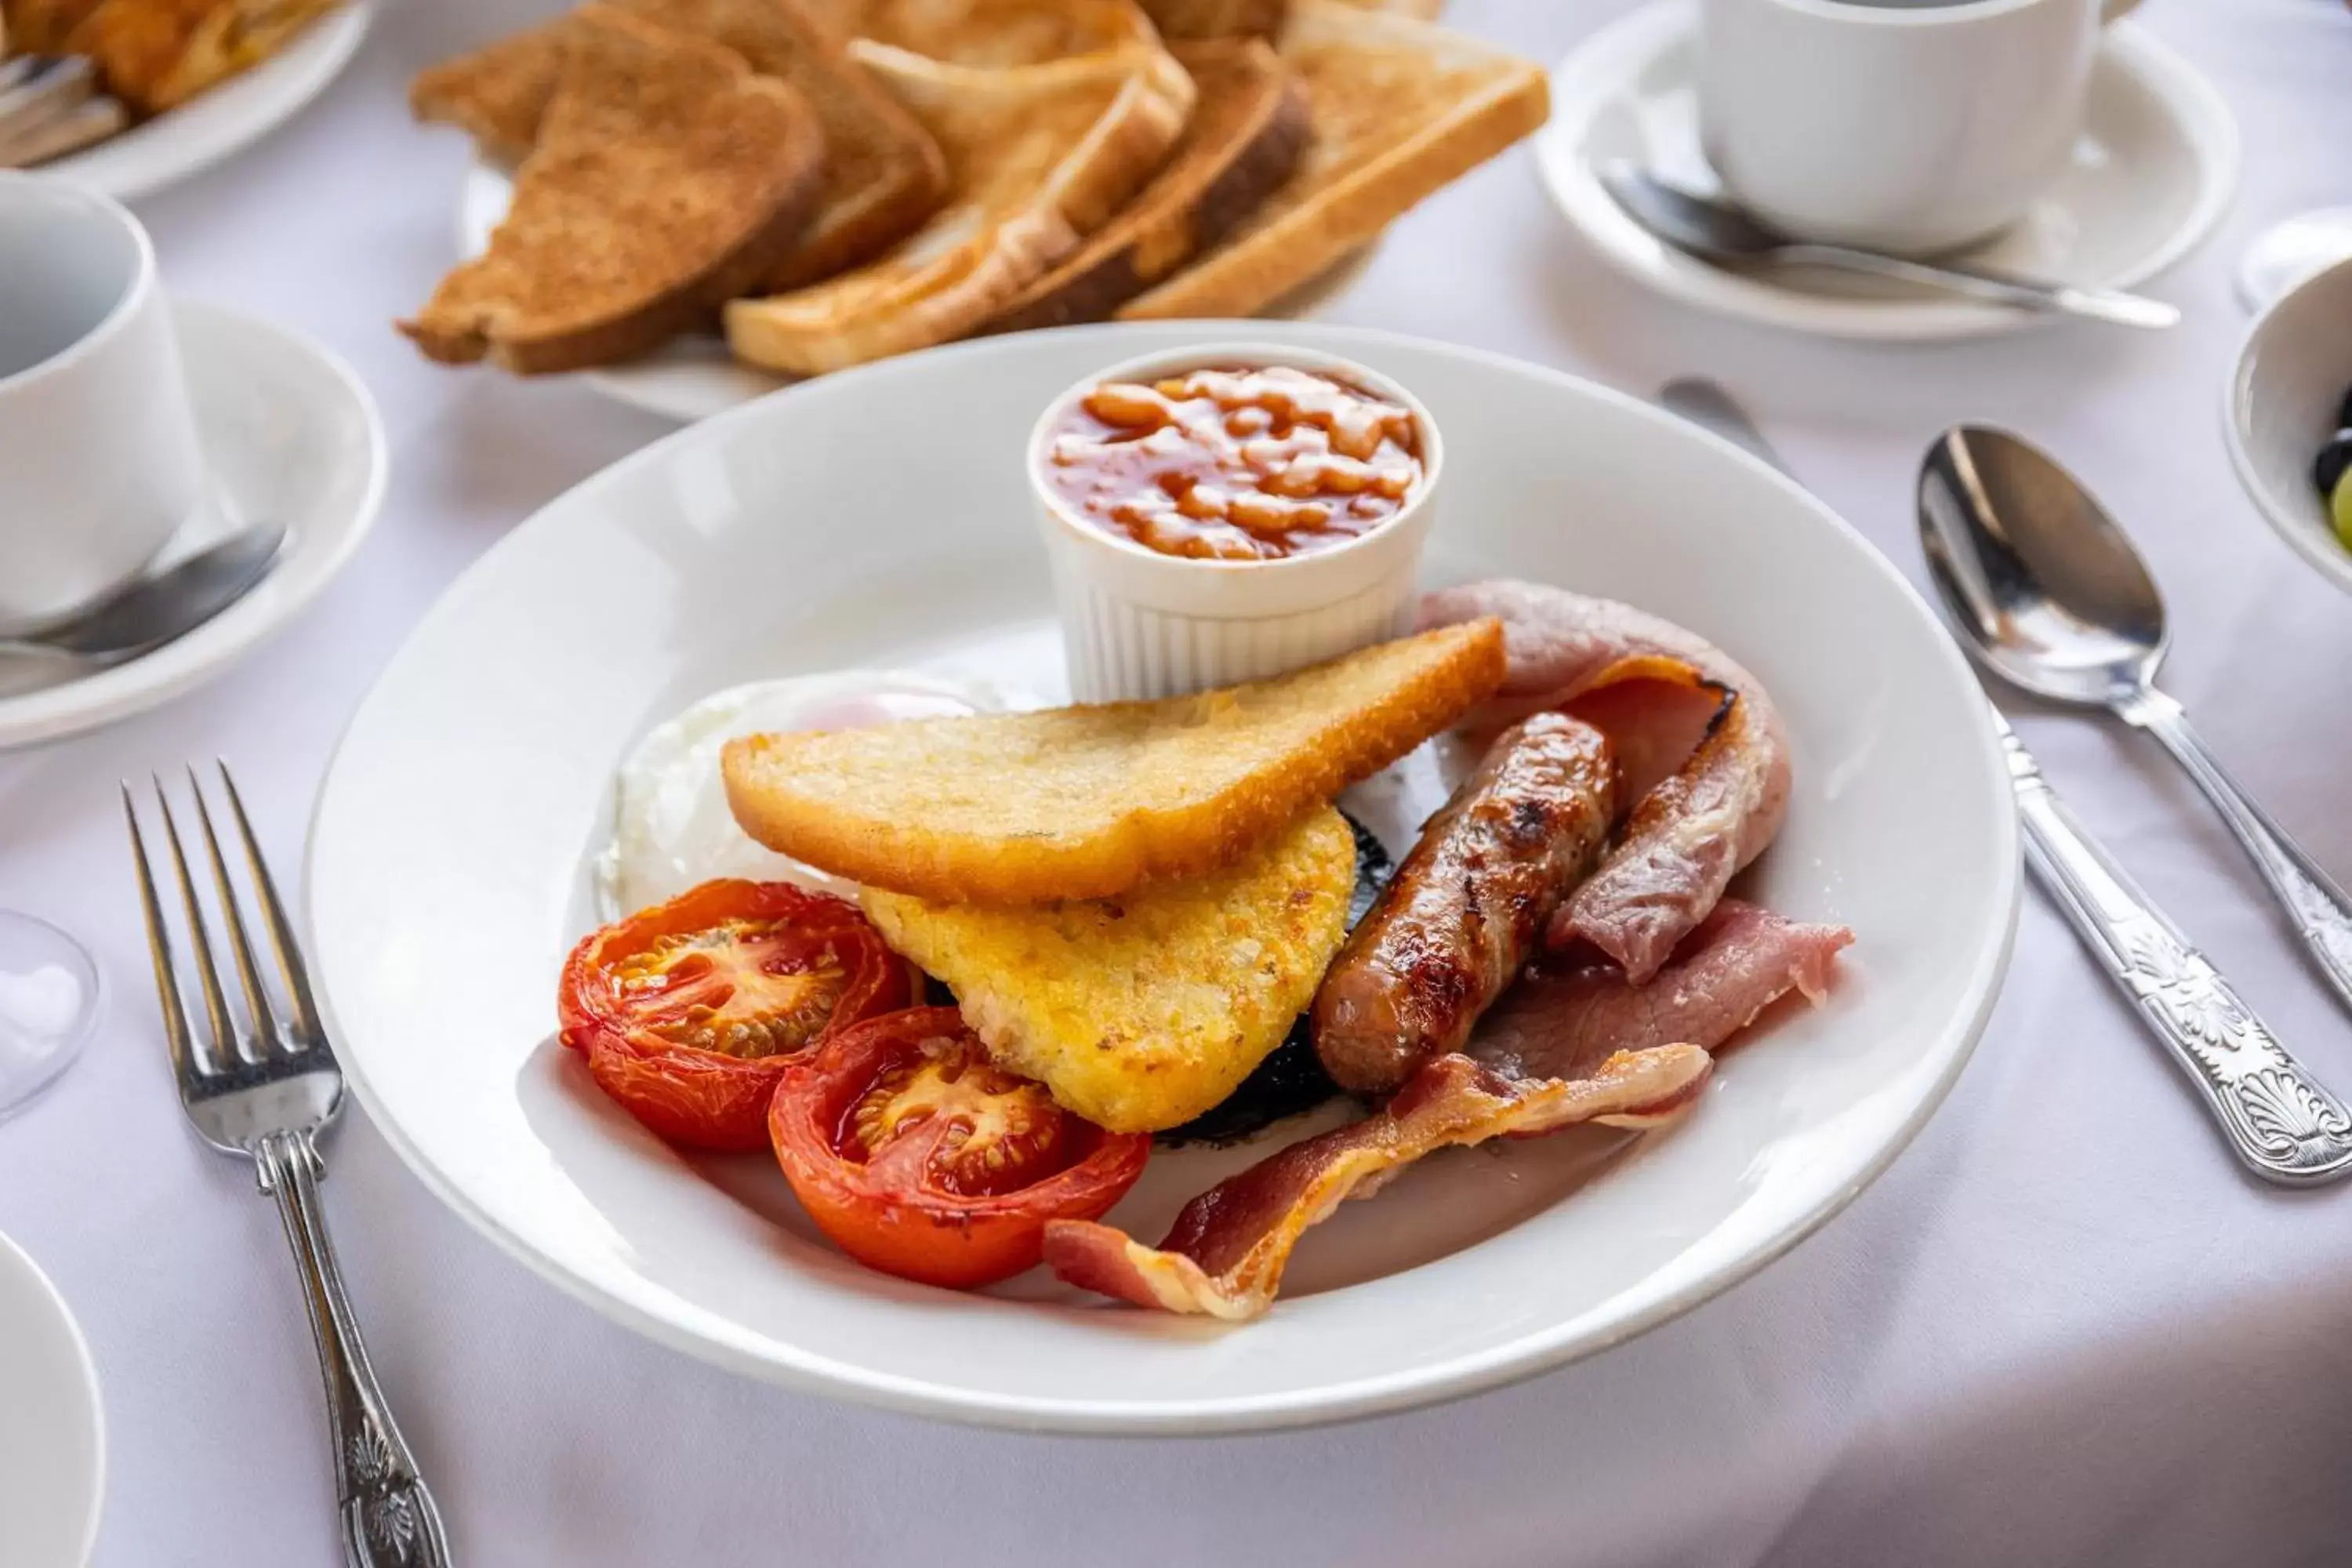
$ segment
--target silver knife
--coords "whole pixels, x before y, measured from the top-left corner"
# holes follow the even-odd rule
[[[2234,1154],[2257,1176],[2283,1185],[2321,1185],[2352,1173],[2352,1110],[2306,1070],[2065,805],[1998,709],[1987,704],[2003,747],[2018,803],[2027,865],[2108,978],[2136,1005],[2145,1023],[2196,1089]],[[1723,437],[1793,479],[1793,473],[1735,400],[1712,381],[1685,377],[1667,384],[1659,399],[1670,410]]]

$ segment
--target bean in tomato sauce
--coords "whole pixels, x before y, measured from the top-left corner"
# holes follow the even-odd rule
[[[1217,560],[1273,560],[1334,548],[1381,526],[1406,506],[1423,478],[1421,431],[1411,409],[1338,377],[1287,366],[1202,368],[1144,382],[1107,382],[1073,401],[1053,439],[1046,466],[1055,492],[1087,522],[1167,555]]]

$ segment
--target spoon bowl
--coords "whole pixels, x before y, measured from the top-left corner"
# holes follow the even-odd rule
[[[265,576],[284,543],[287,531],[276,525],[257,525],[220,541],[161,571],[133,580],[68,622],[24,638],[0,638],[0,655],[63,658],[95,663],[119,662],[159,647],[205,623],[236,602]]]
[[[2168,648],[2168,626],[2161,595],[2129,538],[2084,486],[2045,452],[2009,431],[1962,425],[1938,437],[1923,462],[1917,489],[1922,544],[1946,618],[1964,646],[1983,668],[2021,689],[2054,701],[2112,708],[2150,686]]]

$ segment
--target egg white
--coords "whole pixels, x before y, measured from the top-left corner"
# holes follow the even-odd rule
[[[614,835],[596,861],[598,893],[607,919],[669,899],[709,879],[730,877],[790,882],[854,899],[856,885],[767,849],[743,833],[729,808],[720,772],[720,750],[731,739],[756,733],[851,728],[907,719],[1003,710],[1017,705],[1013,695],[987,682],[897,671],[846,670],[751,682],[713,693],[650,730],[625,758],[617,774]]]

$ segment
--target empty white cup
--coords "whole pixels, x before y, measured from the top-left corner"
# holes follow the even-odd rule
[[[1796,237],[1916,255],[1935,254],[1987,238],[2018,221],[2063,170],[2085,118],[2091,74],[2104,27],[2137,0],[1701,0],[1698,92],[1704,151],[1729,195],[1769,224]]]
[[[58,181],[0,172],[0,636],[33,631],[64,621],[139,572],[204,503],[207,482],[176,342],[148,236],[126,208],[106,197]]]

